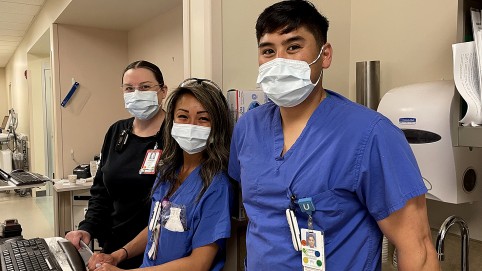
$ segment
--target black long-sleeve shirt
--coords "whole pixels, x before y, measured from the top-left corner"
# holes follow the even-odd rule
[[[162,150],[162,141],[158,135],[162,135],[163,124],[157,136],[141,137],[129,133],[126,144],[121,152],[115,151],[115,146],[122,131],[132,127],[133,118],[118,121],[111,126],[106,134],[101,152],[101,159],[99,168],[90,191],[91,195],[84,221],[79,224],[79,229],[89,232],[93,238],[97,238],[105,253],[110,253],[120,248],[130,241],[147,226],[151,202],[149,197],[156,175],[138,174],[144,159],[147,149],[153,149],[157,141],[158,148]],[[122,264],[121,267],[138,267],[142,261],[142,255]]]

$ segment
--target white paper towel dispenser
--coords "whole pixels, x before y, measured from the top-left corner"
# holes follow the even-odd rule
[[[481,200],[482,194],[481,182],[482,174],[482,148],[476,148],[456,146],[457,142],[452,137],[454,128],[456,130],[458,125],[457,121],[453,121],[453,115],[459,108],[456,89],[453,81],[436,81],[404,86],[389,90],[382,98],[377,110],[388,118],[403,131],[413,151],[422,174],[425,184],[429,190],[427,198],[434,199],[450,203],[461,203]]]

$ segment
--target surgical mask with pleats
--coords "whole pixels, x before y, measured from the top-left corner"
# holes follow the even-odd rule
[[[158,111],[160,107],[158,101],[157,91],[140,91],[136,89],[136,90],[132,92],[124,93],[125,107],[130,114],[139,119],[143,120],[147,120],[153,117]]]
[[[323,45],[317,58],[309,64],[304,61],[280,58],[277,58],[263,64],[259,67],[259,72],[257,80],[257,83],[268,97],[271,100],[277,105],[281,107],[293,107],[298,105],[306,99],[318,83],[322,76],[323,70],[315,83],[312,83],[310,78],[311,72],[310,66],[318,61],[324,49]]]
[[[210,134],[211,127],[199,126],[198,125],[186,124],[173,123],[171,134],[176,141],[183,150],[190,154],[194,154],[203,151],[206,147],[207,140]]]

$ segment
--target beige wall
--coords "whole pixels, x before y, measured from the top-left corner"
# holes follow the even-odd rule
[[[435,0],[419,1],[415,0],[401,1],[366,0],[364,1],[351,1],[351,14],[350,71],[350,98],[355,99],[355,66],[357,61],[380,60],[381,88],[381,96],[392,88],[413,83],[446,79],[452,79],[452,60],[451,45],[457,42],[457,21],[458,1],[450,0]]]
[[[257,52],[257,44],[255,32],[255,26],[256,20],[260,13],[268,6],[276,2],[272,0],[259,1],[253,0],[245,1],[224,1],[222,10],[223,14],[222,18],[223,32],[223,84],[225,89],[252,89],[256,88],[256,80],[258,72]],[[331,67],[324,72],[323,85],[326,88],[331,89],[344,95],[348,94],[350,34],[350,0],[329,1],[327,0],[313,0],[314,5],[330,20],[330,27],[328,33],[328,40],[332,45],[334,49],[334,58]]]
[[[182,4],[179,0],[179,5],[136,28],[128,32],[128,62],[143,59],[152,62],[159,66],[163,74],[165,82],[170,90],[176,87],[183,79],[183,31]]]
[[[330,1],[326,0],[324,1],[315,1],[315,3],[318,8],[328,19],[330,23],[328,34],[328,42],[332,43],[333,51],[333,60],[330,68],[324,72],[323,84],[324,88],[332,90],[348,97],[348,81],[350,53],[349,53],[351,41],[350,30],[351,25],[350,8],[352,1],[348,0]]]
[[[251,0],[243,1],[223,1],[222,9],[223,43],[223,86],[225,90],[234,89],[254,89],[256,86],[256,80],[258,71],[257,54],[257,45],[255,33],[255,23],[258,16],[267,6],[278,1],[270,0],[263,1]]]
[[[72,173],[73,168],[80,163],[87,163],[92,160],[94,155],[99,154],[105,133],[110,125],[117,120],[129,116],[124,108],[123,96],[119,86],[120,79],[127,62],[127,32],[103,30],[92,28],[63,25],[57,25],[54,35],[54,43],[56,47],[54,51],[53,85],[55,90],[56,102],[55,101],[57,132],[57,157],[59,161],[55,171],[60,173],[62,178]],[[73,79],[81,84],[65,107],[60,107],[60,103],[71,89]],[[72,150],[76,161],[71,158]]]
[[[7,114],[8,112],[8,100],[9,98],[7,94],[7,88],[5,74],[5,68],[0,68],[0,116],[3,121],[3,116]]]
[[[330,20],[330,28],[328,32],[328,41],[332,44],[334,51],[332,66],[324,73],[324,87],[340,93],[353,100],[355,99],[355,65],[357,61],[381,60],[381,89],[382,95],[392,88],[411,83],[452,78],[451,44],[457,41],[457,20],[458,2],[451,0],[436,0],[393,3],[381,0],[355,1],[331,1],[313,0],[314,5]],[[232,88],[251,89],[256,87],[257,66],[257,52],[254,26],[258,15],[269,5],[276,2],[271,0],[261,1],[250,0],[246,1],[223,1],[223,84],[226,89]],[[437,15],[427,20],[428,10]]]
[[[57,25],[58,48],[55,62],[58,66],[54,75],[54,88],[61,92],[57,98],[60,102],[72,87],[72,78],[80,83],[80,87],[65,108],[56,105],[60,114],[57,118],[57,123],[62,123],[59,127],[57,137],[61,141],[56,144],[59,148],[56,154],[60,162],[58,171],[63,172],[63,176],[70,174],[77,163],[86,163],[92,159],[94,155],[100,152],[105,133],[110,125],[117,120],[130,116],[124,108],[123,96],[119,88],[121,81],[122,72],[127,64],[135,60],[144,59],[159,65],[163,72],[167,84],[172,88],[181,82],[183,78],[182,20],[182,6],[178,6],[168,12],[153,19],[128,32],[113,31],[82,27],[63,25]],[[76,162],[70,157],[73,150]]]
[[[27,81],[24,76],[24,71],[27,70],[27,52],[49,28],[53,21],[65,8],[70,2],[70,0],[48,0],[28,30],[6,67],[5,73],[6,77],[5,82],[5,86],[8,90],[9,83],[11,86],[12,102],[11,106],[17,111],[19,125],[16,131],[29,135],[29,112],[28,103],[29,105],[27,89],[28,90]]]

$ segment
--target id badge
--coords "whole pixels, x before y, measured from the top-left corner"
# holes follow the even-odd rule
[[[143,163],[140,170],[139,169],[139,174],[155,174],[156,172],[157,167],[161,154],[161,150],[159,149],[151,149],[146,152],[146,154]]]
[[[312,230],[303,228],[301,231],[301,259],[304,271],[325,271],[325,264],[324,241],[324,236],[322,231]]]

